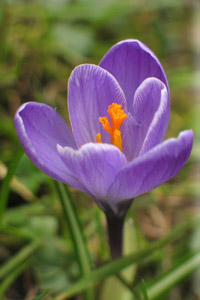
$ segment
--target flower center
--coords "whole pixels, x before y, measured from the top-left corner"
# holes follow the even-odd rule
[[[110,143],[114,145],[120,149],[121,152],[122,150],[122,145],[121,134],[120,130],[119,130],[122,123],[127,116],[122,109],[122,105],[120,105],[116,103],[111,103],[113,104],[109,105],[107,112],[108,112],[110,119],[110,124],[109,122],[107,118],[108,117],[99,117],[99,122],[101,123],[104,130],[109,133],[110,137]],[[98,133],[96,135],[96,141],[97,143],[101,143],[101,135],[102,134]],[[110,125],[111,122],[111,127]]]

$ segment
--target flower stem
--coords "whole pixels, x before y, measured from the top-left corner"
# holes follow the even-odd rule
[[[126,215],[120,216],[114,216],[106,215],[107,220],[108,232],[108,237],[111,255],[112,258],[114,259],[118,258],[122,256],[123,236],[123,227],[125,216]]]

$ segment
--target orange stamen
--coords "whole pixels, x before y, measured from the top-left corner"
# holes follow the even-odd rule
[[[109,122],[107,118],[108,117],[99,117],[99,121],[102,125],[103,129],[109,133],[111,136],[112,134],[112,128],[111,130]]]
[[[111,106],[110,104],[107,111],[110,117],[111,127],[107,118],[108,117],[101,117],[99,118],[99,122],[101,123],[104,130],[109,133],[110,137],[110,143],[116,146],[122,151],[122,145],[121,134],[120,130],[119,130],[122,123],[127,116],[122,109],[122,106],[116,103],[112,103]],[[99,132],[96,136],[96,140],[97,142],[101,142],[101,136]]]
[[[97,134],[96,135],[96,142],[98,143],[102,143],[101,138],[101,134],[99,133]]]
[[[114,132],[113,145],[114,145],[119,148],[120,151],[122,151],[122,147],[121,132],[120,131],[116,129]]]

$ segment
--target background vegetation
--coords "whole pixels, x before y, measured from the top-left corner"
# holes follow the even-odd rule
[[[166,0],[159,1],[131,0],[33,0],[28,1],[1,0],[0,5],[0,176],[1,184],[0,205],[0,299],[31,299],[35,297],[46,299],[97,299],[101,300],[114,299],[147,299],[146,291],[150,299],[200,300],[200,251],[200,217],[198,217],[200,188],[199,181],[199,149],[200,121],[199,117],[200,61],[200,7],[198,1]],[[53,181],[32,165],[21,149],[13,127],[13,117],[17,108],[26,101],[44,102],[56,109],[68,123],[67,102],[67,81],[73,68],[82,63],[91,63],[98,64],[101,58],[114,43],[127,38],[135,38],[140,40],[151,48],[159,58],[167,74],[171,93],[171,114],[167,137],[177,136],[179,131],[189,128],[194,130],[195,138],[192,156],[187,164],[176,177],[157,189],[136,199],[128,214],[125,229],[125,252],[128,256],[124,259],[106,264],[110,260],[106,239],[104,215],[89,197],[71,188],[67,192],[59,183],[55,186]],[[82,259],[77,260],[77,252],[73,249],[77,242]],[[90,259],[86,258],[88,250]]]

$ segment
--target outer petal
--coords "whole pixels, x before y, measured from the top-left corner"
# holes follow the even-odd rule
[[[159,61],[151,50],[138,40],[130,40],[132,39],[122,41],[113,46],[106,54],[101,61],[99,65],[103,68],[110,72],[117,80],[122,88],[125,94],[127,101],[128,109],[132,114],[132,103],[135,91],[142,82],[144,80],[149,77],[155,77],[163,81],[166,86],[168,86],[167,80],[163,69]]]
[[[123,141],[123,150],[128,160],[132,160],[136,156],[143,154],[154,147],[162,141],[166,133],[169,117],[169,101],[168,92],[165,85],[159,80],[155,78],[148,78],[142,82],[142,83],[136,91],[133,104],[133,115],[129,115],[127,119],[123,123],[121,128]]]
[[[193,138],[193,134],[192,130],[188,130],[180,133],[179,137],[176,139],[169,139],[151,150],[145,154],[140,156],[128,164],[119,172],[114,181],[108,192],[108,199],[114,203],[116,203],[125,199],[130,199],[149,191],[157,187],[174,176],[181,168],[185,163],[189,157],[192,148]]]
[[[105,70],[98,66],[86,64],[85,65],[81,65],[74,69],[69,80],[68,95],[68,105],[71,124],[75,139],[78,146],[82,145],[89,142],[96,142],[96,133],[100,132],[102,137],[102,142],[109,142],[109,136],[102,128],[102,126],[99,121],[99,117],[108,116],[107,112],[108,106],[114,102],[121,104],[126,112],[126,102],[124,94],[115,78]]]
[[[78,150],[75,150],[71,148],[58,146],[58,151],[63,161],[74,177],[78,179],[83,186],[90,192],[97,201],[99,200],[103,203],[104,201],[108,203],[107,193],[108,189],[112,183],[116,175],[119,171],[127,162],[125,157],[123,153],[116,147],[112,145],[106,144],[100,144],[90,143],[83,146]]]
[[[70,174],[57,152],[57,144],[76,148],[76,146],[72,133],[61,117],[57,113],[54,109],[46,105],[33,102],[29,102],[21,106],[17,111],[15,116],[14,123],[17,135],[23,147],[25,152],[32,162],[43,172],[54,179],[71,185],[81,190],[83,190],[80,185]]]

